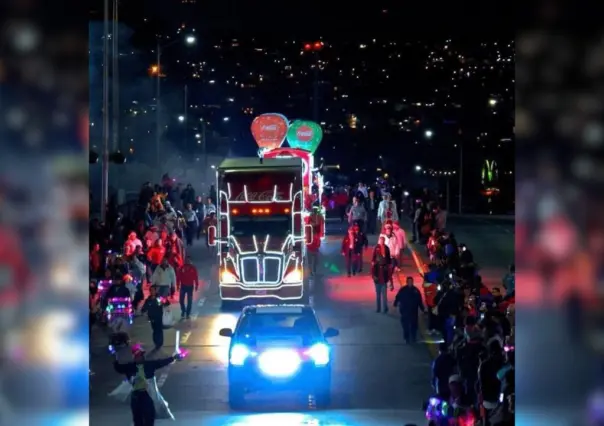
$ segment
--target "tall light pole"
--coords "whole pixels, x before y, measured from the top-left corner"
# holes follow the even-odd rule
[[[317,41],[313,43],[306,43],[304,46],[304,50],[308,52],[312,52],[315,63],[314,69],[313,84],[313,119],[316,123],[319,119],[319,104],[318,100],[319,96],[319,88],[318,84],[319,74],[319,61],[318,52],[322,50],[324,46],[324,43],[320,41]]]
[[[101,217],[103,222],[106,221],[107,208],[109,197],[108,179],[109,157],[109,112],[108,108],[109,100],[109,42],[108,38],[109,34],[109,0],[104,0],[104,24],[103,47],[103,89],[102,112],[103,127],[102,134],[103,144],[102,167],[102,186],[101,209]]]
[[[184,89],[184,139],[184,143],[185,153],[189,145],[188,144],[187,138],[188,136],[188,85],[185,84]]]
[[[177,39],[163,45],[162,46],[161,41],[158,37],[157,41],[156,52],[156,64],[151,68],[152,74],[155,74],[156,78],[156,166],[161,167],[161,132],[162,128],[161,117],[161,83],[162,73],[161,56],[164,50],[171,46],[172,46],[182,40]],[[196,38],[191,35],[185,38],[186,45],[192,45],[196,43]]]
[[[462,202],[463,186],[463,140],[464,139],[460,138],[459,162],[459,198],[458,213],[461,215],[463,212]]]

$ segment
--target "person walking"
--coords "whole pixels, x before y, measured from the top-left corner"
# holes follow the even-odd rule
[[[387,286],[390,285],[390,291],[393,291],[392,274],[392,261],[389,249],[385,243],[385,237],[381,234],[378,239],[378,244],[374,247],[371,265],[372,265],[372,277],[374,282],[376,297],[376,312],[380,312],[387,313],[388,311]]]
[[[423,303],[420,291],[415,287],[413,277],[409,276],[406,279],[406,285],[400,288],[395,298],[394,307],[398,307],[400,315],[401,327],[402,325],[404,341],[408,344],[415,343],[417,339],[418,321],[418,311],[426,312],[426,309]]]
[[[146,300],[141,310],[141,313],[147,313],[152,330],[152,338],[156,351],[163,347],[164,341],[163,316],[164,308],[170,304],[167,298],[159,297],[156,286],[152,286],[149,291],[149,295]]]
[[[180,295],[179,299],[181,310],[181,319],[190,319],[191,314],[194,291],[197,291],[199,287],[199,279],[197,270],[193,264],[191,258],[187,257],[185,264],[179,268],[176,274],[177,276],[177,289]],[[186,306],[185,303],[185,298],[186,300]]]

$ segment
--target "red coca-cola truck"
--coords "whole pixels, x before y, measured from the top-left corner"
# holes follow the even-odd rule
[[[301,158],[274,159],[237,158],[225,160],[217,169],[217,228],[208,232],[210,245],[217,246],[219,265],[219,288],[223,306],[248,299],[271,299],[282,302],[299,302],[304,299],[305,230],[303,214],[305,204],[303,186],[303,164]]]

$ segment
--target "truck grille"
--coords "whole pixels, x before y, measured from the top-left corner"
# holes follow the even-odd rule
[[[281,258],[274,258],[263,258],[263,281],[268,284],[276,284],[280,282],[281,274]]]
[[[241,272],[244,285],[245,284],[253,285],[257,284],[262,285],[277,285],[281,283],[282,259],[276,256],[268,256],[266,257],[249,257],[241,259]]]
[[[241,271],[244,284],[254,284],[260,282],[259,269],[259,259],[255,257],[250,258],[243,258],[241,261]]]

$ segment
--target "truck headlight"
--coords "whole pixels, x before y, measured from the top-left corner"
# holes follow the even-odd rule
[[[238,278],[235,274],[225,269],[221,271],[220,276],[220,283],[225,284],[234,284],[238,282]]]
[[[284,283],[297,283],[302,282],[303,278],[302,270],[298,268],[295,269],[286,274],[283,280]]]

